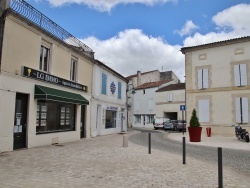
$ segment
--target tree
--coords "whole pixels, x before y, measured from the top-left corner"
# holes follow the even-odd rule
[[[196,110],[194,109],[193,109],[191,118],[189,123],[190,125],[190,127],[200,127],[199,119],[198,118],[196,114]]]

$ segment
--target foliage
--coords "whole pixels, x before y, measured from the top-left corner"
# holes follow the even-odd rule
[[[189,123],[190,125],[190,127],[200,127],[199,119],[198,118],[196,114],[196,110],[194,109],[193,109],[191,118]]]

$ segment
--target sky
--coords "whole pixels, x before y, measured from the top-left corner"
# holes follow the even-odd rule
[[[95,53],[95,59],[99,60],[111,68],[125,77],[131,75],[135,74],[139,71],[144,72],[155,70],[164,71],[172,71],[178,76],[181,81],[185,81],[185,56],[179,51],[183,47],[193,46],[247,36],[250,36],[250,0],[25,0],[30,4],[49,18],[92,49]]]

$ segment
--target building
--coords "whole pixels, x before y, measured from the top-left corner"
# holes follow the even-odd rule
[[[156,90],[155,101],[155,105],[156,117],[163,117],[174,120],[185,120],[185,83],[176,83],[178,84],[173,84],[162,87],[160,89]]]
[[[249,117],[250,81],[249,71],[250,69],[250,36],[245,37],[222,41],[213,43],[190,47],[185,47],[180,50],[185,56],[186,88],[186,104],[187,122],[189,121],[193,108],[197,109],[197,114],[202,127],[204,127],[203,132],[205,127],[211,127],[213,134],[234,135],[234,128],[229,125],[241,122],[243,127],[250,131]]]
[[[127,89],[127,93],[128,101],[127,99],[128,113],[128,125],[129,127],[133,126],[138,127],[146,127],[150,128],[153,127],[153,119],[156,113],[155,108],[155,91],[162,87],[170,84],[179,83],[180,81],[176,75],[171,71],[161,72],[157,70],[141,73],[141,71],[137,71],[137,74],[126,77],[129,80]]]
[[[127,120],[126,93],[126,89],[128,80],[124,77],[107,66],[100,61],[96,60],[96,64],[94,65],[93,74],[93,83],[95,83],[93,86],[91,109],[92,108],[91,119],[92,117],[91,124],[91,136],[104,135],[108,134],[117,133],[127,130]]]
[[[78,140],[82,137],[90,138],[90,116],[91,114],[90,103],[92,88],[93,68],[95,63],[94,56],[94,52],[88,47],[34,8],[24,1],[16,0],[1,1],[0,36],[0,96],[0,152],[5,151],[11,151],[14,149],[35,147]]]

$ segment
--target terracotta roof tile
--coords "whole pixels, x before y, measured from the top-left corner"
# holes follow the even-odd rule
[[[163,80],[165,81],[161,81],[151,82],[145,83],[136,87],[137,88],[133,88],[136,90],[150,88],[157,87],[163,84],[170,82],[172,80]]]
[[[172,84],[161,88],[156,91],[157,92],[169,91],[174,90],[180,90],[185,89],[185,83],[180,83],[176,84]]]

